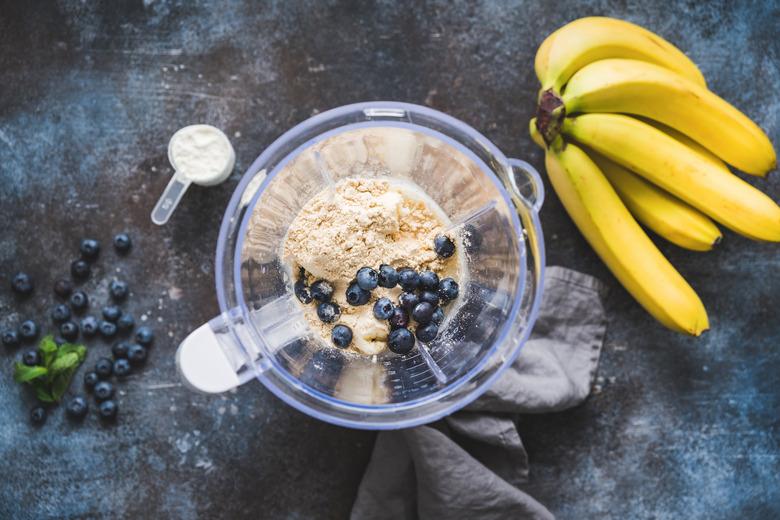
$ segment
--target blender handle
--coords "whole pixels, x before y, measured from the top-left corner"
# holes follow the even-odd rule
[[[527,162],[517,159],[508,159],[510,170],[509,181],[508,183],[512,193],[522,201],[535,212],[538,213],[543,203],[545,194],[543,181],[536,169]]]

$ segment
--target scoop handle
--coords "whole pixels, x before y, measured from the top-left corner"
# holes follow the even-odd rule
[[[178,172],[174,174],[153,210],[151,214],[151,218],[154,223],[158,225],[162,225],[166,223],[179,203],[182,197],[191,183],[180,175],[179,176]]]

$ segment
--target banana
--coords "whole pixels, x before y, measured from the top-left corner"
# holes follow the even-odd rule
[[[661,323],[672,330],[697,336],[709,327],[706,311],[701,301],[694,291],[655,246],[631,215],[599,168],[582,149],[573,144],[564,142],[559,135],[546,152],[546,169],[552,185],[568,213],[586,239],[616,277],[636,300]]]
[[[662,131],[671,137],[684,144],[698,153],[705,159],[709,161],[718,167],[730,172],[727,165],[718,157],[706,148],[686,135],[668,126],[653,120],[639,117],[638,119]]]
[[[634,217],[640,222],[660,236],[681,247],[695,251],[710,251],[722,238],[720,231],[714,223],[702,213],[675,197],[598,153],[590,151],[588,155],[603,173]]]
[[[566,86],[562,98],[567,114],[588,113],[626,113],[644,116],[669,126],[689,136],[726,162],[747,173],[755,175],[764,175],[776,166],[776,154],[768,137],[755,123],[730,104],[707,89],[663,67],[642,61],[625,59],[605,59],[585,66],[574,74]]]
[[[629,116],[614,114],[585,114],[577,117],[568,117],[564,119],[562,127],[564,134],[602,154],[676,196],[727,227],[752,239],[780,242],[780,207],[764,194],[746,182],[716,166],[688,147],[658,129]]]
[[[688,78],[704,87],[706,83],[703,76],[694,63],[677,48],[659,36],[645,29],[626,21],[604,17],[586,17],[574,21],[560,28],[545,39],[537,52],[535,60],[535,71],[544,91],[551,88],[559,92],[573,74],[586,65],[595,61],[610,58],[629,58],[651,62],[668,68]]]

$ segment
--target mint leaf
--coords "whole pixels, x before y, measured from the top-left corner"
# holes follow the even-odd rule
[[[57,355],[58,358],[66,354],[75,353],[78,357],[79,363],[83,361],[86,355],[86,347],[82,345],[78,345],[67,343],[65,343],[58,348]]]
[[[43,361],[44,366],[48,367],[54,359],[58,349],[52,335],[48,335],[42,339],[39,345],[38,349],[41,354]]]
[[[59,401],[68,389],[72,376],[75,371],[75,368],[61,373],[54,377],[51,387],[51,396],[55,401]]]
[[[41,385],[35,385],[34,389],[38,400],[44,402],[51,403],[56,402],[49,391],[45,386]]]
[[[20,383],[27,383],[32,386],[38,400],[42,402],[51,403],[59,401],[67,390],[74,374],[85,358],[87,350],[85,346],[67,343],[58,347],[51,336],[46,336],[41,341],[38,348],[43,360],[43,366],[35,366],[31,367],[17,362],[14,369],[14,379]]]
[[[50,371],[55,378],[60,371],[61,372],[65,371],[79,365],[79,357],[74,351],[63,355],[58,355],[56,359],[50,364]]]
[[[46,367],[38,366],[28,366],[18,362],[15,364],[14,379],[17,383],[24,383],[29,382],[47,375],[48,371]]]

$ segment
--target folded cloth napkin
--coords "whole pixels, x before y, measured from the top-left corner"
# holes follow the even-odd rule
[[[555,412],[575,406],[587,397],[594,379],[606,327],[606,320],[602,300],[605,290],[602,284],[590,276],[559,267],[548,267],[546,273],[544,294],[539,316],[532,335],[515,363],[478,399],[465,409],[434,423],[410,429],[382,432],[378,435],[372,456],[359,488],[351,516],[352,520],[375,519],[549,519],[554,517],[545,507],[519,488],[529,478],[528,458],[516,426],[516,414]]]

